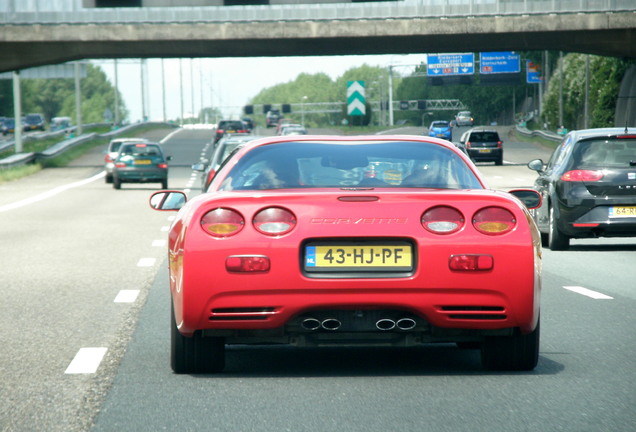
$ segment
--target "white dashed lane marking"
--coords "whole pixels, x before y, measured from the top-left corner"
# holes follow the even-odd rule
[[[613,297],[608,296],[604,294],[579,286],[564,286],[565,289],[574,292],[594,299],[598,299],[602,300],[607,299],[613,299]]]
[[[91,374],[96,372],[107,350],[105,347],[96,347],[92,348],[81,348],[67,368],[64,374]]]
[[[114,300],[115,303],[134,303],[137,298],[140,292],[140,290],[121,290],[118,294]]]

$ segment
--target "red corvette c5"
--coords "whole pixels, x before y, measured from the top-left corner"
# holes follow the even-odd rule
[[[207,192],[187,201],[184,192],[162,191],[151,195],[150,206],[158,210],[179,210],[169,232],[169,266],[172,303],[171,366],[176,373],[217,372],[225,368],[225,344],[251,344],[278,343],[305,346],[341,345],[414,346],[425,343],[454,342],[459,346],[481,348],[482,365],[488,369],[532,370],[538,362],[541,277],[541,239],[528,209],[540,206],[540,196],[532,189],[507,192],[488,190],[472,162],[450,143],[434,138],[415,136],[304,136],[261,138],[240,148],[221,165]]]

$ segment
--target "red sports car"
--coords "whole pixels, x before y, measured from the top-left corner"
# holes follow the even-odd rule
[[[179,210],[169,233],[169,265],[172,302],[171,364],[175,373],[215,372],[223,370],[226,344],[290,344],[300,346],[352,345],[393,346],[414,346],[427,343],[452,342],[459,346],[480,348],[483,366],[490,369],[532,370],[538,362],[541,253],[540,236],[527,208],[540,206],[540,196],[533,190],[504,192],[487,189],[471,161],[451,143],[434,138],[418,136],[302,136],[262,138],[241,147],[221,165],[208,191],[188,201],[182,191],[162,191],[151,195],[150,206],[158,210]]]

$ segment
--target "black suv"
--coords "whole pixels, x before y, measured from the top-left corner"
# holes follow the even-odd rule
[[[243,121],[239,120],[221,120],[218,124],[216,130],[214,142],[218,142],[224,135],[231,134],[241,134],[248,133],[249,131],[246,125]]]
[[[471,129],[464,134],[461,139],[461,143],[472,160],[476,162],[489,161],[495,162],[496,165],[503,165],[503,143],[496,130],[484,129]]]

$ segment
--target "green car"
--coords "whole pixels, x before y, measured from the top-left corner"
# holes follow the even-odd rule
[[[113,188],[120,189],[122,183],[161,183],[163,189],[168,189],[168,165],[167,161],[172,160],[171,156],[165,156],[159,144],[155,143],[133,143],[129,144],[122,144],[113,169]]]

